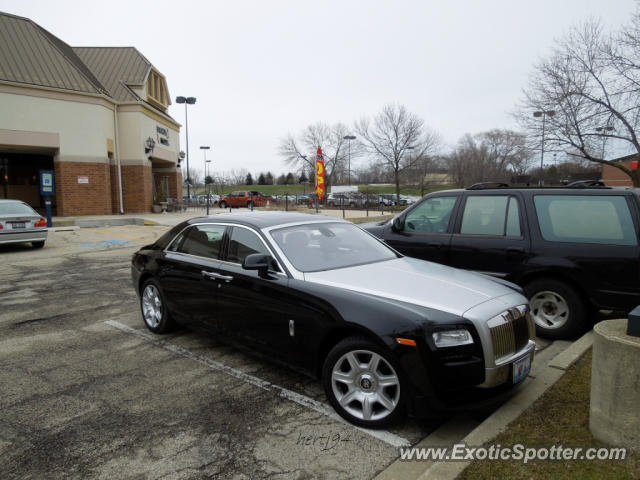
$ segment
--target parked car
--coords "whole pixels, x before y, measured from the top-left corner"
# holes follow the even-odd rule
[[[46,220],[31,207],[24,202],[18,200],[0,199],[0,244],[27,243],[31,243],[33,248],[40,248],[44,247],[48,233]]]
[[[395,195],[391,194],[379,194],[378,196],[378,200],[379,204],[386,206],[392,206],[396,205]]]
[[[272,197],[265,197],[262,193],[255,191],[235,191],[230,194],[220,196],[218,204],[220,208],[226,208],[230,206],[235,207],[244,207],[248,208],[265,206],[266,204]]]
[[[589,188],[581,184],[579,188],[476,188],[432,193],[390,221],[362,226],[405,255],[505,278],[522,286],[530,302],[538,334],[551,338],[568,338],[578,335],[586,326],[590,312],[597,309],[630,310],[640,303],[640,253],[638,242],[640,223],[639,190],[598,187]]]
[[[211,205],[215,205],[219,202],[220,196],[216,194],[209,194],[209,204]],[[207,195],[205,194],[203,195],[199,195],[198,198],[198,203],[202,205],[206,205],[207,203]]]
[[[340,193],[331,193],[327,195],[326,202],[327,205],[333,207],[354,207],[356,204],[356,200],[352,198],[346,194]]]
[[[283,361],[321,377],[327,396],[335,410],[348,421],[366,427],[382,427],[400,418],[406,413],[423,416],[465,407],[501,394],[527,377],[534,352],[533,325],[525,296],[515,284],[403,256],[353,224],[327,216],[281,212],[247,212],[238,214],[191,219],[176,226],[151,245],[144,246],[132,257],[132,275],[145,325],[154,333],[168,332],[175,322],[229,338],[250,350],[259,350],[278,360]]]

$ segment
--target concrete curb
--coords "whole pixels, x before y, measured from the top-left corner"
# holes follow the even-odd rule
[[[417,444],[416,447],[441,446],[449,444],[462,443],[472,446],[479,446],[491,440],[506,429],[509,424],[517,418],[538,399],[558,380],[564,375],[565,371],[591,347],[593,342],[593,332],[590,331],[574,342],[556,341],[536,355],[530,375],[525,384],[505,403],[482,422],[470,431],[468,427],[465,436],[461,438],[464,433],[461,429],[459,419],[454,418]],[[428,480],[453,480],[472,462],[424,462],[420,461],[410,462],[396,460],[377,476],[375,480],[407,479]]]

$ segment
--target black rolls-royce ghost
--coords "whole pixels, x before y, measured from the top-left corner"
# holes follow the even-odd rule
[[[277,212],[246,212],[191,219],[174,227],[153,244],[144,247],[132,256],[133,283],[140,297],[142,316],[148,329],[161,334],[177,323],[208,330],[255,348],[321,377],[328,399],[338,413],[352,423],[367,427],[383,427],[408,413],[423,416],[442,412],[475,398],[496,396],[527,377],[534,351],[533,326],[527,302],[518,287],[507,282],[421,260],[405,257],[352,223],[320,215]]]

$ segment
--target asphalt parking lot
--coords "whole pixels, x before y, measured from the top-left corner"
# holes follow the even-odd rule
[[[0,246],[0,340],[0,435],[0,478],[181,478],[370,479],[386,469],[399,455],[398,446],[418,443],[445,422],[409,419],[388,431],[369,431],[344,423],[327,404],[320,382],[219,340],[184,330],[165,336],[152,335],[144,327],[130,279],[129,259],[136,249],[160,236],[168,227],[127,225],[119,227],[90,228],[51,232],[45,249],[33,250],[27,246]],[[478,424],[478,415],[458,418],[462,425],[461,438]]]

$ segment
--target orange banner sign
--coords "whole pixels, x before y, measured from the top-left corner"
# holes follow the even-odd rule
[[[322,151],[319,145],[317,150],[316,169],[316,192],[319,202],[323,201],[323,197],[325,192],[325,168],[323,156]]]

